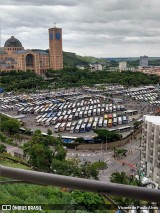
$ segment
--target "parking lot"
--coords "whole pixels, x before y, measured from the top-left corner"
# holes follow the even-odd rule
[[[154,110],[160,105],[151,103],[151,102],[155,101],[159,104],[158,94],[153,87],[148,87],[144,88],[134,89],[123,90],[123,87],[117,87],[123,95],[119,96],[121,101],[117,102],[113,99],[109,99],[105,96],[105,92],[99,91],[99,94],[94,88],[92,95],[91,90],[82,89],[65,91],[51,92],[41,92],[34,94],[24,95],[26,94],[16,95],[6,95],[3,100],[1,106],[1,111],[4,113],[17,118],[24,124],[24,128],[29,128],[33,130],[39,129],[46,133],[49,127],[52,131],[54,136],[58,136],[58,134],[64,135],[70,137],[86,137],[90,138],[95,135],[94,131],[95,129],[104,128],[110,131],[114,131],[115,130],[122,133],[123,137],[130,133],[133,129],[133,124],[135,120],[142,119],[142,115],[154,113]],[[108,90],[114,93],[118,101],[117,95],[118,91],[116,86],[114,92],[114,86]],[[149,97],[151,98],[146,100],[145,97]],[[140,96],[142,99],[135,98]]]

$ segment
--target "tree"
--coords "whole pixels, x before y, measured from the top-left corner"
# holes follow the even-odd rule
[[[124,184],[129,185],[138,186],[138,181],[135,177],[126,175],[126,173],[124,172],[117,172],[117,171],[113,173],[112,174],[110,178],[110,181],[114,183]],[[117,203],[120,204],[125,204],[123,205],[130,204],[139,205],[139,201],[134,200],[132,199],[120,197],[114,197],[114,201],[115,199]]]
[[[82,209],[86,210],[90,212],[98,212],[98,209],[100,208],[100,205],[104,203],[104,201],[102,197],[95,193],[80,191],[75,190],[75,191],[72,192],[72,195],[75,202],[82,207]],[[99,212],[103,212],[101,211],[99,211]]]
[[[77,138],[76,138],[75,142],[80,143],[84,143],[85,141],[83,137],[79,137]]]
[[[111,142],[115,141],[120,140],[122,136],[120,136],[122,135],[116,132],[111,132],[105,129],[100,129],[98,130],[94,130],[94,131],[98,136],[95,138],[101,139],[102,142],[107,142],[105,141],[110,142]]]
[[[1,127],[2,131],[7,132],[10,134],[8,135],[14,134],[19,132],[20,125],[19,121],[18,121],[15,119],[9,119],[7,120],[3,122],[2,121]]]
[[[51,136],[53,134],[50,128],[49,130],[48,128],[47,133],[47,134]]]
[[[35,168],[37,168],[42,171],[50,171],[50,166],[52,158],[52,154],[51,150],[46,148],[43,144],[33,144],[29,150],[27,151],[27,155],[28,153],[30,157],[29,158],[29,163]]]
[[[5,146],[2,144],[0,144],[0,153],[8,152],[6,150],[6,146]]]
[[[66,153],[66,150],[59,144],[58,144],[55,149],[54,154],[54,158],[58,160],[62,160],[61,161],[65,159],[67,151]]]
[[[135,130],[138,129],[141,124],[141,122],[137,121],[136,120],[133,124]]]

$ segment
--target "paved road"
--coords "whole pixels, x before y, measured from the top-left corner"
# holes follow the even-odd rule
[[[120,171],[124,171],[128,174],[132,174],[131,167],[127,165],[123,166],[122,165],[122,161],[126,162],[127,164],[131,164],[135,165],[140,162],[140,148],[139,150],[140,141],[138,140],[132,140],[130,143],[120,148],[124,148],[128,150],[128,153],[126,157],[120,160],[117,160],[113,158],[113,151],[111,150],[103,151],[94,151],[96,152],[90,151],[86,151],[68,150],[67,154],[67,158],[77,158],[81,160],[83,162],[87,161],[94,162],[103,161],[107,163],[108,167],[108,168],[102,171],[100,171],[99,179],[102,181],[109,182],[110,177],[113,172],[117,171],[122,172]],[[23,152],[21,148],[10,146],[12,145],[5,144],[5,145],[7,148],[7,152],[13,155],[15,151],[16,152],[22,154]]]

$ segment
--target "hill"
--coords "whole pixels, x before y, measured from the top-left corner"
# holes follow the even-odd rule
[[[105,61],[105,59],[101,59],[93,57],[87,56],[81,56],[74,54],[76,53],[67,52],[63,52],[64,62],[64,66],[71,66],[82,65],[86,66],[90,63],[104,63]]]

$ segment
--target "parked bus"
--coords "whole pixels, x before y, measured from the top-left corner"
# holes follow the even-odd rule
[[[84,121],[85,124],[88,123],[88,118],[85,118]]]
[[[80,129],[80,126],[82,126],[78,124],[75,129],[74,131],[75,133],[79,133]]]
[[[88,114],[88,111],[84,111],[84,117],[86,118]]]
[[[94,109],[93,110],[93,116],[97,115],[96,114],[96,110],[97,112],[96,108]]]
[[[96,118],[95,116],[94,121],[98,123],[99,118],[97,116]]]
[[[109,120],[104,120],[103,125],[103,127],[107,127],[108,121]]]
[[[117,126],[117,118],[115,116],[113,119],[113,126]]]
[[[89,118],[89,123],[92,124],[93,122],[93,118]]]
[[[70,131],[70,133],[74,133],[75,126],[71,126]]]
[[[98,108],[97,111],[97,115],[100,115],[101,113],[100,108]]]
[[[116,111],[116,107],[117,106],[113,105],[113,111]]]
[[[78,123],[78,125],[81,125],[83,122],[83,120],[79,120]]]
[[[85,131],[86,124],[83,123],[80,128],[80,132],[85,132],[86,130]]]
[[[116,118],[117,116],[117,114],[115,113],[113,113],[113,118]]]
[[[129,126],[126,126],[118,128],[118,130],[121,134],[121,132],[130,131],[131,129],[131,127]]]
[[[49,126],[51,123],[52,117],[48,118],[47,119],[45,122],[45,126]]]
[[[60,128],[59,127],[60,132],[63,132],[64,131],[66,126],[66,122],[62,122],[64,123],[61,123]]]
[[[128,123],[127,118],[124,114],[122,117],[123,121],[121,121],[125,124]]]
[[[101,117],[98,123],[98,126],[101,127],[103,126],[103,119]]]
[[[108,117],[110,119],[114,118],[113,117],[112,114],[109,114]]]
[[[112,119],[109,119],[108,122],[108,127],[112,127]]]
[[[106,120],[108,119],[108,115],[106,113],[104,116],[105,121]]]
[[[97,129],[97,123],[96,120],[93,124],[92,129]]]
[[[60,123],[56,124],[56,126],[54,128],[54,132],[56,132],[54,133],[59,132],[59,130],[61,123]]]
[[[52,125],[56,124],[56,123],[58,119],[58,117],[53,117],[51,121],[51,124],[54,124]]]
[[[68,121],[72,121],[73,119],[73,115],[69,115],[68,120]]]
[[[121,125],[122,123],[122,117],[120,115],[118,118],[118,124]]]
[[[89,132],[92,128],[91,122],[90,124],[89,122],[86,126],[86,131]]]
[[[70,122],[68,122],[66,126],[66,130],[69,131],[70,131],[72,123]]]

